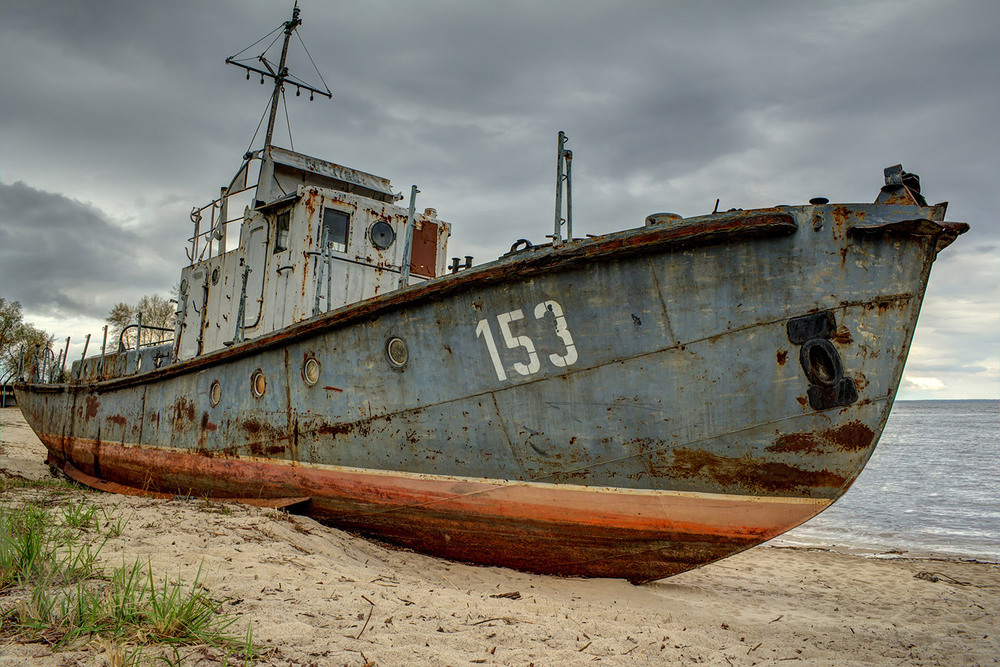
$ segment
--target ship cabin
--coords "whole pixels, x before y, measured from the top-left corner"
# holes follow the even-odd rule
[[[330,99],[333,93],[290,77],[285,61],[291,36],[301,22],[298,6],[284,26],[284,40],[279,63],[269,63],[263,54],[254,59],[241,58],[242,51],[225,61],[274,82],[268,124],[262,149],[247,153],[237,174],[213,202],[190,213],[194,228],[187,251],[190,264],[181,270],[173,341],[165,340],[172,330],[142,326],[141,316],[108,348],[107,327],[100,355],[87,358],[88,335],[82,359],[72,363],[70,381],[90,382],[147,372],[268,335],[322,314],[445,274],[450,225],[438,219],[435,210],[414,211],[415,185],[405,209],[387,179],[272,145],[272,138],[279,105],[287,84]],[[32,376],[52,383],[65,375],[69,342],[58,360],[52,351],[33,363]],[[257,185],[247,186],[252,165],[257,171]],[[125,335],[134,327],[135,348],[130,349]],[[471,267],[471,256],[461,268],[455,258],[451,271]],[[244,213],[229,216],[241,207]]]
[[[433,208],[413,215],[409,254],[404,249],[410,210],[397,204],[403,197],[394,193],[387,179],[271,145],[262,152],[257,187],[246,188],[245,180],[252,156],[217,201],[191,214],[196,227],[188,251],[191,262],[181,273],[178,312],[172,362],[193,358],[243,341],[259,337],[338,308],[444,274],[450,225],[438,219]],[[242,218],[226,219],[229,201],[243,191],[251,194]],[[226,225],[240,222],[238,248],[226,250]],[[202,226],[206,213],[210,224]]]

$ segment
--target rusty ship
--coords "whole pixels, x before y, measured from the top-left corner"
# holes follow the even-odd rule
[[[872,454],[894,401],[934,257],[969,226],[945,221],[946,204],[927,205],[915,175],[889,167],[874,204],[831,204],[820,198],[803,205],[710,213],[695,218],[655,213],[615,233],[577,239],[572,232],[569,151],[559,133],[554,233],[540,246],[521,239],[501,258],[481,265],[446,259],[451,226],[430,209],[416,211],[414,185],[407,207],[385,178],[272,145],[275,112],[285,88],[330,95],[289,76],[285,61],[289,38],[301,21],[297,7],[285,27],[281,60],[228,61],[275,83],[264,148],[247,153],[239,173],[210,205],[195,211],[171,341],[106,347],[69,365],[50,350],[25,354],[16,391],[21,410],[48,450],[49,463],[84,484],[121,493],[228,498],[297,510],[339,527],[440,557],[541,573],[651,581],[717,560],[775,537],[816,515],[847,491]],[[251,197],[242,215],[229,217],[230,200],[243,192]],[[239,225],[238,246],[225,247],[229,225]]]

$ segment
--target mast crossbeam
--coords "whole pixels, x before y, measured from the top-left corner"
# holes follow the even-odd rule
[[[279,64],[275,67],[265,58],[263,53],[256,58],[265,69],[235,60],[235,56],[230,56],[225,62],[245,69],[249,72],[259,74],[262,78],[266,77],[274,80],[274,87],[271,97],[270,112],[264,142],[263,152],[266,153],[272,144],[273,132],[278,110],[278,104],[284,91],[284,86],[287,81],[289,85],[293,85],[298,89],[305,89],[314,94],[319,94],[332,99],[332,93],[328,88],[323,90],[305,83],[296,77],[291,77],[286,64],[289,43],[291,36],[302,22],[299,17],[300,11],[296,4],[293,8],[291,19],[283,23],[284,37]]]

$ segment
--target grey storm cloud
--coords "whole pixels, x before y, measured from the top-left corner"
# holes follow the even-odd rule
[[[146,235],[115,224],[96,208],[61,195],[37,190],[21,182],[10,185],[0,184],[0,285],[4,294],[20,301],[24,307],[45,315],[86,315],[103,318],[115,302],[142,294],[143,288],[169,288],[173,268],[151,255],[156,245]]]

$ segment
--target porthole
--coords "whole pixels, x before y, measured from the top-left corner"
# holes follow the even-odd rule
[[[369,231],[369,237],[372,243],[376,248],[384,250],[391,246],[395,239],[395,232],[390,224],[384,221],[377,221],[371,227]]]
[[[321,366],[317,359],[313,357],[309,357],[304,362],[302,370],[302,375],[304,380],[307,385],[312,386],[318,382],[320,375]]]
[[[251,390],[254,396],[259,398],[263,396],[266,391],[266,386],[267,384],[266,379],[262,371],[258,369],[251,375]]]
[[[211,274],[211,280],[213,285],[217,285],[219,281],[220,277],[220,267],[215,267]]]
[[[408,357],[408,350],[404,341],[401,338],[393,337],[388,340],[386,347],[386,354],[389,361],[392,365],[398,368],[402,368],[407,363]]]
[[[221,386],[220,381],[216,380],[211,383],[209,393],[209,397],[210,403],[212,407],[216,407],[219,403],[221,399]]]

